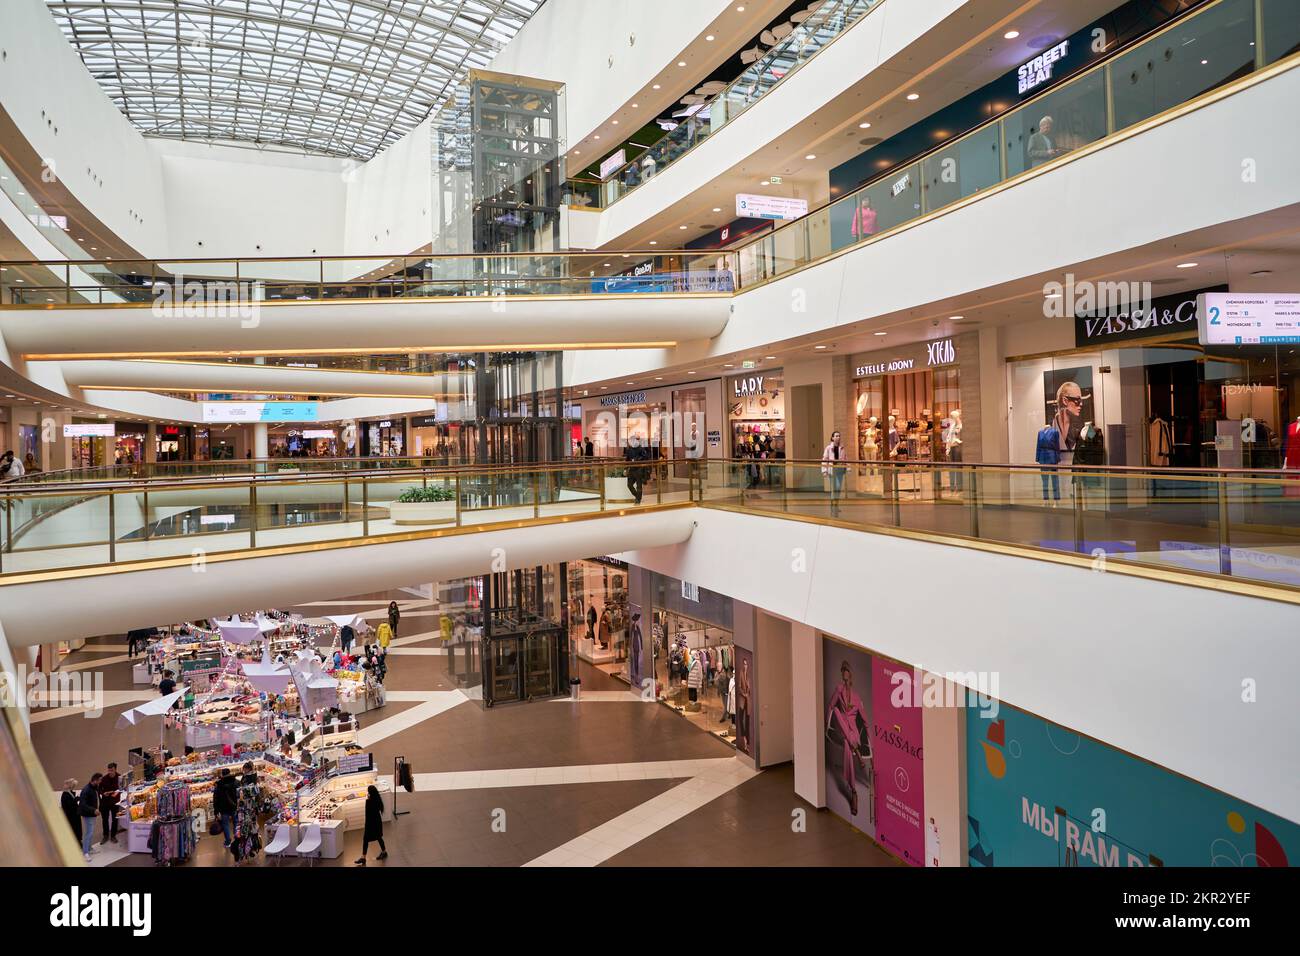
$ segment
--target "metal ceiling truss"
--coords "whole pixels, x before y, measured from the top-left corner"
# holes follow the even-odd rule
[[[212,142],[235,142],[366,160],[411,130],[441,104],[470,68],[484,68],[545,0],[98,0],[46,0],[47,6],[95,79],[128,119],[145,135]]]

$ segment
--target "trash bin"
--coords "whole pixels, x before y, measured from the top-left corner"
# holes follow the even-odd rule
[[[572,678],[570,681],[570,697],[572,701],[576,702],[580,700],[581,681],[577,678]]]

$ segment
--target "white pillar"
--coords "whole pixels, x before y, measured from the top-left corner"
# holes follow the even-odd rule
[[[790,644],[793,703],[794,786],[796,794],[818,809],[826,806],[826,791],[823,683],[823,642],[817,631],[806,624],[792,623]]]
[[[253,427],[254,448],[253,449],[255,459],[264,459],[269,458],[268,424],[264,422],[256,422]]]

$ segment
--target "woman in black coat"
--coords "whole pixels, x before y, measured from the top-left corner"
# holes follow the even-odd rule
[[[382,861],[387,858],[387,853],[383,838],[383,825],[382,816],[384,808],[382,799],[377,788],[372,784],[368,789],[365,808],[362,857],[355,861],[356,865],[366,865],[369,842],[377,842],[381,851],[376,860]]]
[[[69,778],[65,782],[65,786],[61,796],[61,808],[67,819],[78,842],[82,841],[82,827],[78,804],[79,787],[77,780]]]
[[[391,601],[387,610],[388,621],[394,638],[397,636],[400,617],[400,611],[396,601]]]

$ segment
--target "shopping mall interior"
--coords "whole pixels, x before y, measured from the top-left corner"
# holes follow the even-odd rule
[[[1300,856],[1300,128],[1300,0],[296,0],[5,0],[0,23],[0,865],[77,869],[123,885],[170,868],[623,867],[858,867],[896,881],[915,868],[1276,868]]]

